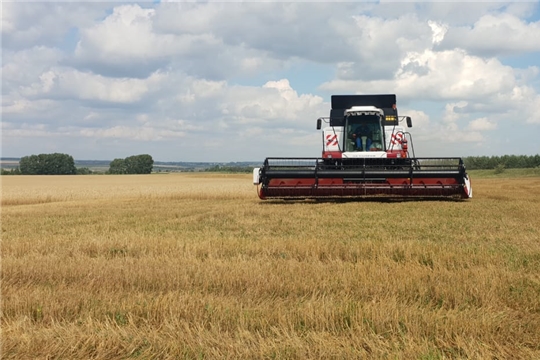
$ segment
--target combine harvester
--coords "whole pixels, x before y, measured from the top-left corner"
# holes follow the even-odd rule
[[[322,137],[323,145],[322,158],[266,158],[262,167],[253,169],[253,183],[258,186],[258,194],[261,199],[353,198],[384,197],[423,198],[438,197],[467,199],[472,197],[472,189],[462,158],[415,158],[411,135],[400,123],[405,121],[408,127],[412,127],[411,117],[398,117],[395,95],[333,95],[331,99],[330,117],[317,119],[317,129],[320,130],[323,121],[330,125],[323,129]],[[413,157],[409,156],[409,142]]]

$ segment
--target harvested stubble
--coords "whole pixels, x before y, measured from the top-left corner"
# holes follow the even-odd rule
[[[104,359],[143,358],[281,358],[285,359],[324,358],[412,358],[431,359],[540,358],[540,228],[537,215],[540,211],[540,178],[475,180],[475,198],[469,201],[339,202],[260,202],[248,176],[183,174],[138,176],[2,177],[2,358],[100,358]]]

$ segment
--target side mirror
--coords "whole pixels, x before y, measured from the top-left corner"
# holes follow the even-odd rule
[[[412,126],[412,121],[410,117],[408,115],[406,118],[407,127],[411,128]]]
[[[317,120],[317,130],[320,130],[321,129],[322,121],[320,118],[318,119]]]

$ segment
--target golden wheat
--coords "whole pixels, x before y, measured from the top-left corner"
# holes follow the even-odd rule
[[[116,176],[2,177],[2,358],[122,359],[127,358],[281,358],[285,359],[324,358],[471,358],[540,358],[540,228],[537,217],[540,210],[540,178],[475,180],[475,198],[466,202],[444,201],[363,202],[259,201],[249,175],[182,174],[174,175]]]

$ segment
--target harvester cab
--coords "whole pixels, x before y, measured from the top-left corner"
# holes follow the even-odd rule
[[[344,111],[343,120],[342,125],[326,127],[323,131],[323,158],[332,158],[333,152],[337,152],[342,153],[342,157],[348,157],[352,158],[359,157],[374,157],[381,156],[380,152],[385,152],[385,147],[383,142],[384,134],[382,124],[383,115],[381,110],[374,107],[363,107],[355,106]]]
[[[396,105],[396,96],[392,94],[384,95],[334,95],[331,99],[330,117],[317,119],[317,129],[322,131],[323,150],[321,158],[267,158],[261,168],[255,168],[253,172],[253,183],[258,186],[258,194],[261,199],[274,198],[327,198],[384,196],[395,197],[453,197],[465,199],[472,197],[472,189],[462,159],[458,158],[415,158],[411,134],[400,123],[405,122],[408,128],[412,127],[411,117],[399,117]],[[322,122],[329,124],[322,129]],[[413,156],[408,156],[411,149]]]
[[[403,158],[408,157],[408,147],[407,130],[399,124],[405,119],[408,127],[413,126],[410,117],[398,118],[395,95],[333,95],[332,100],[332,107],[329,118],[318,118],[317,123],[317,130],[321,129],[323,121],[329,124],[323,130],[323,146],[322,157],[327,164],[355,164],[355,159],[376,158]]]

